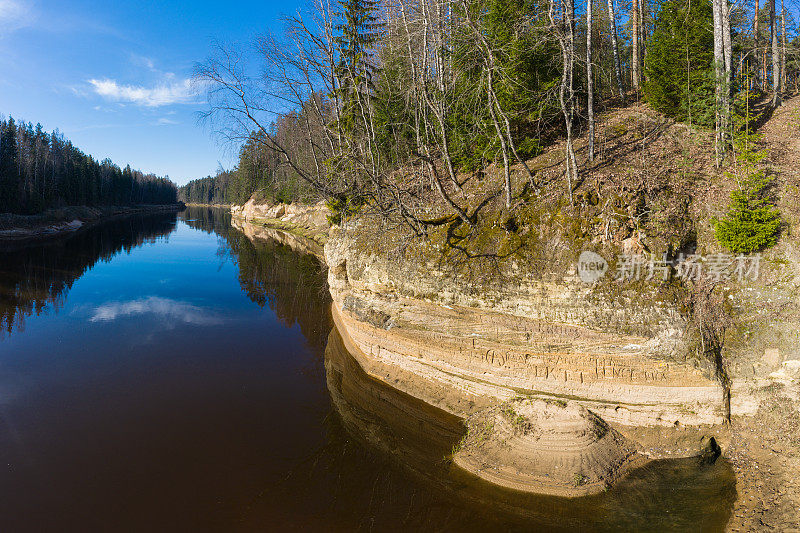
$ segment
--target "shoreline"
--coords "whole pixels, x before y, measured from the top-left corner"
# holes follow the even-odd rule
[[[282,223],[278,220],[274,222],[260,219],[256,220],[245,220],[239,217],[232,217],[231,222],[232,226],[243,233],[249,240],[268,240],[275,241],[288,246],[297,251],[314,256],[326,267],[324,252],[324,239],[322,242],[308,235],[308,231],[301,227],[290,223]]]
[[[24,245],[46,241],[59,238],[73,234],[78,231],[115,218],[137,214],[143,214],[163,212],[180,212],[183,208],[182,204],[168,204],[164,205],[143,205],[127,207],[107,206],[90,207],[84,206],[73,206],[48,211],[35,215],[24,215],[0,214],[0,246]],[[10,227],[4,227],[7,223]]]
[[[328,211],[323,202],[314,205],[292,204],[258,205],[251,200],[242,206],[234,205],[230,206],[230,211],[233,219],[258,227],[284,232],[311,242],[320,249],[313,252],[320,257],[323,257],[322,250],[327,242],[329,226],[327,220]]]
[[[213,208],[230,209],[233,204],[218,204],[196,203],[184,203],[188,207],[204,207]]]
[[[488,440],[459,454],[457,464],[461,469],[495,484],[533,493],[573,497],[600,492],[626,475],[634,464],[639,466],[661,458],[697,457],[707,452],[700,444],[713,438],[727,445],[729,440],[720,427],[712,405],[709,412],[701,412],[700,405],[715,404],[716,388],[694,370],[684,369],[680,384],[672,383],[627,383],[620,375],[609,394],[629,388],[637,390],[642,404],[623,405],[611,398],[594,397],[569,403],[584,406],[579,414],[556,409],[558,416],[573,417],[581,435],[588,434],[583,425],[592,426],[592,415],[584,414],[587,406],[610,422],[614,437],[605,442],[578,442],[573,452],[563,454],[558,446],[540,450],[538,443],[525,447],[521,456],[508,458],[509,464],[544,458],[574,464],[576,473],[584,462],[597,459],[597,466],[580,484],[573,486],[573,471],[564,479],[551,479],[555,471],[533,478],[510,473],[510,479],[495,479],[482,468],[472,468],[466,452],[481,454]],[[479,412],[486,412],[522,394],[533,401],[559,403],[553,397],[576,399],[566,391],[560,391],[571,383],[552,380],[538,384],[554,387],[559,391],[521,389],[512,374],[491,377],[498,369],[472,368],[474,361],[462,361],[465,349],[446,341],[444,334],[423,335],[422,324],[402,324],[397,314],[381,327],[370,323],[372,313],[388,317],[398,310],[392,306],[369,313],[376,302],[365,302],[364,316],[360,316],[356,305],[356,316],[345,312],[343,298],[352,304],[366,287],[345,275],[347,287],[338,285],[337,276],[344,276],[341,266],[329,257],[326,249],[325,263],[329,270],[329,283],[334,301],[331,307],[334,323],[345,347],[366,374],[428,404],[466,421]],[[248,237],[277,232],[308,238],[309,226],[288,219],[274,206],[260,208],[265,212],[240,214],[241,209],[232,209],[234,226],[243,226]],[[455,315],[448,318],[471,325],[470,317],[478,310],[454,305],[440,308],[437,304],[402,298],[388,298],[407,311],[415,309],[437,324],[440,318],[432,309]],[[474,347],[502,353],[502,346],[471,338]],[[686,393],[671,404],[655,401],[671,390]],[[594,391],[589,374],[569,370],[570,376],[578,374],[590,393]],[[512,437],[506,433],[490,436],[499,442]],[[698,411],[693,417],[683,413],[689,404]],[[353,295],[350,284],[353,280],[360,285]],[[635,354],[619,354],[626,360],[635,358]],[[672,365],[672,373],[681,370],[681,365]],[[637,372],[639,382],[645,378],[645,372]],[[673,418],[682,420],[677,431]],[[628,344],[644,340],[631,338]],[[486,463],[487,457],[481,457],[479,463]],[[465,364],[471,368],[458,370]],[[380,356],[374,353],[377,345]]]
[[[747,409],[740,405],[730,425],[704,426],[692,429],[682,425],[676,432],[673,428],[624,427],[617,424],[612,426],[641,445],[637,460],[647,464],[655,459],[702,455],[701,450],[695,448],[694,453],[676,454],[676,448],[698,444],[703,433],[708,437],[713,436],[721,446],[721,457],[732,461],[738,494],[729,520],[725,527],[725,531],[740,531],[779,525],[798,526],[794,513],[799,509],[797,483],[792,474],[798,463],[797,447],[800,443],[797,431],[800,416],[792,407],[791,396],[796,395],[797,387],[787,387],[779,409],[770,402],[766,390],[758,392],[747,390],[750,383],[738,376],[740,386],[737,392],[743,395],[739,402],[750,399],[754,393],[760,396],[761,408]],[[349,351],[364,372],[372,378],[396,387],[395,380],[388,379],[364,357],[359,358],[359,351],[350,338],[346,328],[336,327],[345,346],[350,342]],[[253,227],[268,226],[261,220],[249,220],[241,216],[242,222]],[[291,232],[290,225],[283,222],[278,230]],[[334,319],[340,319],[334,302],[332,308]],[[437,405],[427,400],[428,405]]]

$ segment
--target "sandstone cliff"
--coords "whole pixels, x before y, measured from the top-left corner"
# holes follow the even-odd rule
[[[608,276],[593,285],[582,282],[576,274],[575,263],[582,250],[591,250],[608,258],[611,272],[619,266],[612,259],[623,253],[720,253],[709,224],[712,217],[720,214],[730,182],[703,158],[702,147],[688,142],[687,128],[662,121],[644,108],[603,126],[618,133],[614,159],[596,165],[594,179],[577,191],[582,217],[574,218],[555,175],[552,186],[533,193],[523,189],[518,209],[511,213],[495,202],[479,203],[478,230],[467,234],[457,221],[431,226],[424,239],[364,213],[327,232],[322,205],[311,208],[248,205],[231,209],[236,216],[268,226],[297,221],[300,234],[311,227],[322,234],[335,322],[348,351],[370,376],[464,419],[486,421],[511,402],[525,401],[536,407],[560,405],[573,415],[578,452],[569,461],[587,465],[584,492],[615,481],[631,457],[680,457],[715,451],[715,440],[727,449],[745,450],[740,428],[750,427],[754,420],[773,420],[768,426],[777,429],[769,409],[774,404],[797,406],[800,258],[794,232],[788,230],[776,248],[765,252],[758,279],[734,281],[713,286],[714,301],[697,300],[702,285],[678,281],[621,282]],[[511,486],[527,475],[521,465],[541,462],[542,448],[507,424],[503,432],[489,434],[481,448],[456,462],[469,469],[490,463],[492,442],[501,447],[517,441],[521,456],[507,461],[522,476],[493,480]],[[787,188],[781,206],[790,228],[797,227],[796,199]],[[466,181],[460,194],[467,199],[492,186],[491,181]],[[551,408],[536,408],[523,417],[525,427],[544,429],[537,420]],[[596,427],[610,429],[603,454],[594,454]],[[532,490],[557,493],[570,484],[568,476]],[[703,328],[718,318],[713,347],[706,344]],[[545,156],[532,166],[545,174],[559,171]],[[689,174],[679,160],[688,149],[697,157]],[[705,305],[720,314],[701,315]]]
[[[334,318],[349,349],[369,373],[444,410],[465,417],[519,396],[569,402],[585,407],[647,447],[654,457],[699,454],[701,434],[685,429],[691,426],[705,431],[724,422],[725,408],[722,386],[705,371],[686,360],[683,338],[687,326],[675,309],[652,302],[644,306],[626,301],[595,301],[589,288],[572,278],[559,283],[529,280],[510,286],[477,288],[450,278],[432,264],[416,267],[382,258],[379,253],[369,253],[342,230],[333,230],[325,249],[329,272],[329,285],[334,302]],[[665,429],[679,432],[677,436],[664,435]]]

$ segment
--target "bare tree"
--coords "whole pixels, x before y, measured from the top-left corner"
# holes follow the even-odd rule
[[[436,23],[435,15],[446,11],[441,9],[431,10],[427,3],[423,2],[417,6],[417,11],[412,13],[412,3],[403,0],[399,0],[400,10],[408,54],[406,59],[410,64],[414,79],[411,95],[416,102],[415,107],[418,111],[419,120],[416,124],[416,132],[417,146],[413,152],[424,163],[433,186],[437,193],[460,219],[470,227],[474,227],[475,223],[464,208],[453,197],[443,185],[435,158],[437,153],[443,163],[452,184],[457,191],[460,187],[450,151],[447,127],[448,106],[453,104],[448,99],[452,97],[450,90],[451,84],[445,77],[448,68],[431,68],[431,63],[442,62],[444,36],[436,37],[435,32],[444,30],[445,26]]]
[[[280,40],[268,35],[260,38],[257,44],[264,64],[261,77],[248,76],[240,53],[231,47],[218,46],[215,56],[196,68],[195,81],[207,89],[210,107],[203,116],[225,140],[239,142],[250,138],[264,150],[277,154],[284,165],[326,198],[353,200],[388,219],[393,218],[408,226],[416,233],[424,233],[424,227],[414,206],[417,183],[408,183],[388,177],[391,170],[384,162],[376,146],[373,110],[367,89],[350,84],[355,89],[350,94],[353,119],[347,129],[342,126],[342,112],[346,70],[338,67],[342,53],[333,32],[336,25],[327,6],[319,3],[313,23],[307,23],[299,14],[286,20],[287,39]]]
[[[640,52],[639,48],[640,36],[640,22],[639,13],[641,0],[634,0],[630,14],[632,28],[631,32],[632,56],[631,63],[632,85],[634,90],[637,91],[640,89],[641,80],[640,75]],[[589,24],[588,18],[586,23]]]
[[[319,175],[302,165],[297,159],[297,155],[278,139],[272,127],[272,121],[279,116],[278,112],[268,107],[266,101],[273,97],[276,101],[286,101],[286,95],[260,88],[245,72],[241,54],[232,48],[217,44],[216,55],[205,63],[196,67],[194,75],[195,82],[208,88],[208,95],[211,106],[201,117],[211,121],[215,131],[227,141],[242,142],[254,131],[260,133],[258,137],[265,147],[281,155],[285,164],[289,165],[300,177],[325,194],[335,194],[337,188],[323,175]]]
[[[617,32],[616,25],[616,20],[613,3],[613,0],[607,0],[607,5],[611,37],[614,66],[617,85],[619,95],[624,101],[624,95],[620,63]]]
[[[563,23],[559,24],[556,19],[554,4],[555,0],[550,0],[548,13],[551,24],[551,29],[556,35],[562,54],[562,78],[559,90],[559,102],[565,122],[566,139],[565,156],[565,173],[570,202],[573,203],[572,188],[578,177],[577,163],[574,152],[573,132],[574,104],[574,57],[575,53],[574,40],[574,5],[573,0],[563,0]]]
[[[587,0],[586,9],[586,64],[587,86],[587,109],[588,131],[588,142],[587,146],[588,156],[590,162],[594,160],[594,144],[595,128],[594,105],[594,96],[592,64],[592,36],[593,14],[593,4],[592,0]]]
[[[496,84],[499,78],[506,78],[506,82],[514,83],[514,80],[508,80],[506,75],[500,67],[496,51],[493,44],[488,40],[468,2],[461,0],[461,6],[466,18],[466,22],[471,31],[471,36],[474,40],[482,57],[482,70],[486,80],[486,93],[490,116],[500,144],[504,167],[504,186],[506,207],[511,209],[512,201],[512,187],[510,165],[510,153],[514,158],[525,169],[532,183],[534,179],[534,175],[524,158],[519,155],[512,133],[511,122],[497,95]],[[478,17],[483,10],[478,11]]]
[[[773,96],[772,103],[773,107],[781,106],[781,97],[780,90],[781,84],[780,53],[777,31],[775,7],[775,0],[770,0],[770,34],[772,62],[772,84]]]

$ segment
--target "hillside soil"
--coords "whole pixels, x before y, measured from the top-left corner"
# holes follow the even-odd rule
[[[789,377],[781,370],[775,371],[775,361],[770,361],[768,353],[752,363],[757,380],[763,385],[756,394],[761,402],[755,417],[737,417],[732,420],[732,435],[730,448],[727,452],[736,472],[738,496],[728,530],[737,532],[762,531],[800,532],[800,373]],[[800,260],[798,237],[800,206],[800,99],[795,97],[776,110],[761,129],[764,147],[769,150],[769,162],[778,180],[777,195],[786,227],[776,250],[794,270],[796,280]],[[770,299],[759,303],[759,312],[772,315],[771,320],[783,322],[799,311],[796,292],[790,305],[777,307]],[[799,358],[795,347],[793,355],[792,359]],[[780,288],[780,283],[776,282],[772,286]]]

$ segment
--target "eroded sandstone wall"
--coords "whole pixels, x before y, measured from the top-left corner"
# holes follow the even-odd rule
[[[432,265],[413,265],[392,262],[351,243],[345,231],[333,230],[325,249],[336,323],[363,365],[376,376],[461,417],[478,409],[519,395],[575,400],[610,422],[624,426],[693,426],[722,424],[724,417],[722,387],[703,370],[686,362],[681,356],[685,325],[675,310],[655,304],[639,305],[622,302],[592,300],[586,287],[572,279],[560,282],[527,280],[512,285],[475,290],[450,279]]]
[[[309,228],[328,228],[327,216],[329,212],[323,201],[310,205],[297,203],[291,204],[259,204],[252,198],[243,205],[237,205],[231,206],[231,212],[234,217],[250,221],[257,219],[264,219],[279,220],[286,223]]]

